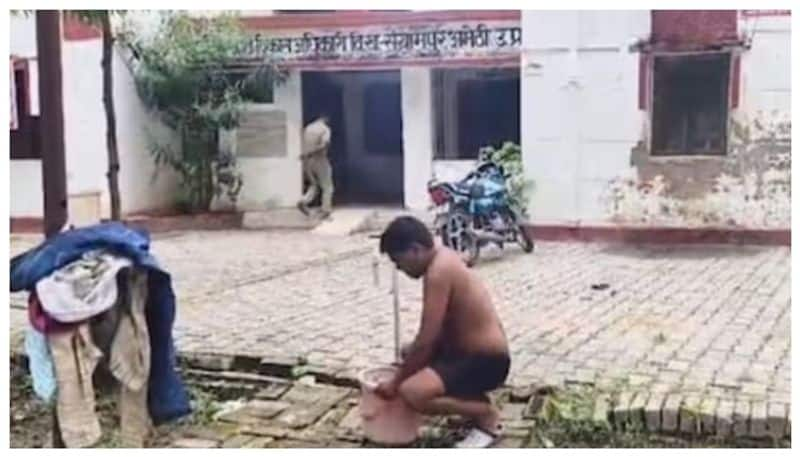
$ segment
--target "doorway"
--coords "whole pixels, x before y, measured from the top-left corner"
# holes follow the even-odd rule
[[[401,79],[399,70],[385,71],[307,72],[302,73],[303,122],[304,126],[320,115],[326,114],[330,117],[331,137],[329,156],[333,170],[335,191],[334,200],[336,205],[359,204],[380,204],[403,205],[403,161]]]

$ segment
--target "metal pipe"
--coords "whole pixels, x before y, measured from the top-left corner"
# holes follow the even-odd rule
[[[394,312],[394,334],[395,356],[395,360],[397,363],[401,363],[400,333],[400,321],[399,298],[399,277],[397,267],[393,268],[392,284],[392,288]]]

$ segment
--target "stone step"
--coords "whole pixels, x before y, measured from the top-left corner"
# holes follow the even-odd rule
[[[340,209],[335,209],[329,218],[325,220],[311,231],[314,235],[334,236],[348,236],[366,230],[369,226],[371,220],[375,217],[376,211],[372,209],[352,208],[344,208]]]
[[[311,217],[305,215],[296,208],[279,208],[261,211],[252,211],[244,213],[242,224],[242,228],[254,230],[275,229],[290,229],[309,230],[315,228],[319,223],[319,221]]]
[[[295,208],[280,208],[258,211],[250,211],[243,214],[242,225],[244,229],[258,230],[281,229],[310,230],[315,235],[338,236],[346,236],[361,232],[381,232],[397,217],[410,215],[422,221],[430,227],[433,221],[433,215],[427,210],[411,210],[396,208],[362,207],[364,208],[334,208],[331,217],[321,222],[312,216],[306,216]]]

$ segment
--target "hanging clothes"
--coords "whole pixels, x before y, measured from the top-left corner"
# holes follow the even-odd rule
[[[95,410],[93,379],[94,370],[102,355],[101,351],[93,344],[87,324],[82,324],[70,333],[54,333],[47,336],[54,365],[58,392],[56,403],[56,412],[61,435],[65,445],[70,448],[79,448],[93,446],[101,438],[101,429]]]
[[[58,415],[59,427],[72,439],[64,439],[66,447],[83,447],[91,445],[95,430],[95,422],[88,411],[93,411],[94,390],[82,382],[92,383],[95,366],[103,364],[118,383],[118,407],[121,445],[128,448],[143,448],[152,423],[148,410],[148,381],[150,369],[150,346],[145,313],[147,298],[147,270],[139,268],[124,268],[117,275],[118,297],[113,307],[87,321],[80,329],[88,327],[88,337],[94,348],[89,349],[85,333],[74,331],[72,336],[63,335],[70,343],[61,343],[64,347],[61,354],[64,360],[59,361],[59,373],[71,385],[65,385],[59,393],[58,404],[62,405]],[[61,392],[69,397],[61,399]],[[70,361],[78,368],[73,370]],[[76,423],[75,414],[81,419]]]
[[[117,305],[120,317],[110,350],[109,366],[110,370],[120,384],[119,411],[122,443],[127,447],[142,447],[151,423],[147,408],[148,377],[150,370],[151,352],[145,312],[147,300],[147,270],[133,268],[124,270],[119,274],[124,277],[125,291]]]
[[[129,259],[98,250],[85,252],[81,258],[62,267],[36,283],[37,295],[44,311],[55,320],[65,323],[81,322],[104,312],[113,306],[117,299],[117,274],[121,269],[133,265]]]
[[[12,292],[34,289],[38,281],[81,257],[87,252],[102,249],[131,260],[133,264],[148,269],[148,294],[145,314],[150,346],[150,371],[148,379],[148,404],[150,415],[156,425],[185,416],[191,411],[187,392],[176,369],[175,351],[172,332],[175,316],[175,298],[169,273],[161,269],[157,261],[149,252],[149,236],[147,232],[136,230],[117,222],[110,222],[63,232],[47,240],[37,247],[13,258],[10,263],[10,286]]]
[[[127,285],[127,292],[119,304],[120,317],[110,350],[109,368],[121,384],[132,390],[138,391],[145,385],[150,369],[151,360],[149,338],[145,313],[147,298],[147,272],[142,270],[130,269],[122,273],[125,277]]]
[[[118,291],[118,299],[114,306],[106,312],[91,319],[89,324],[93,342],[105,355],[101,362],[118,383],[118,410],[120,421],[120,435],[121,443],[124,447],[135,448],[143,447],[151,425],[147,402],[149,373],[151,360],[149,338],[145,314],[145,308],[147,301],[148,273],[144,268],[123,268],[117,275]]]
[[[28,302],[28,315],[31,326],[39,332],[44,334],[70,332],[74,330],[77,324],[68,324],[56,321],[44,311],[39,301],[35,291],[29,293]]]
[[[56,382],[54,366],[46,336],[32,327],[30,327],[26,330],[24,344],[28,358],[29,370],[32,378],[34,391],[39,398],[48,404],[52,402],[56,392]]]

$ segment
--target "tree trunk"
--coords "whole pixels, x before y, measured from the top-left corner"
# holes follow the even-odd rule
[[[203,212],[209,212],[214,198],[213,166],[214,162],[213,158],[216,151],[215,145],[213,143],[213,133],[209,132],[204,132],[204,142],[203,146],[205,150],[203,155],[204,159],[203,174],[203,185],[204,191],[201,206]]]
[[[63,99],[61,37],[61,13],[56,10],[37,10],[36,15],[36,36],[38,60],[39,88],[41,109],[40,122],[41,163],[42,169],[45,236],[49,238],[59,233],[68,221],[68,208],[66,162],[64,139]]]
[[[101,63],[103,78],[103,103],[105,110],[107,128],[106,139],[108,158],[108,169],[107,174],[111,207],[111,220],[121,220],[121,208],[118,178],[119,170],[119,158],[116,133],[116,121],[113,94],[113,69],[112,65],[113,37],[110,20],[110,15],[108,11],[102,11],[101,16],[102,44],[102,58]]]

